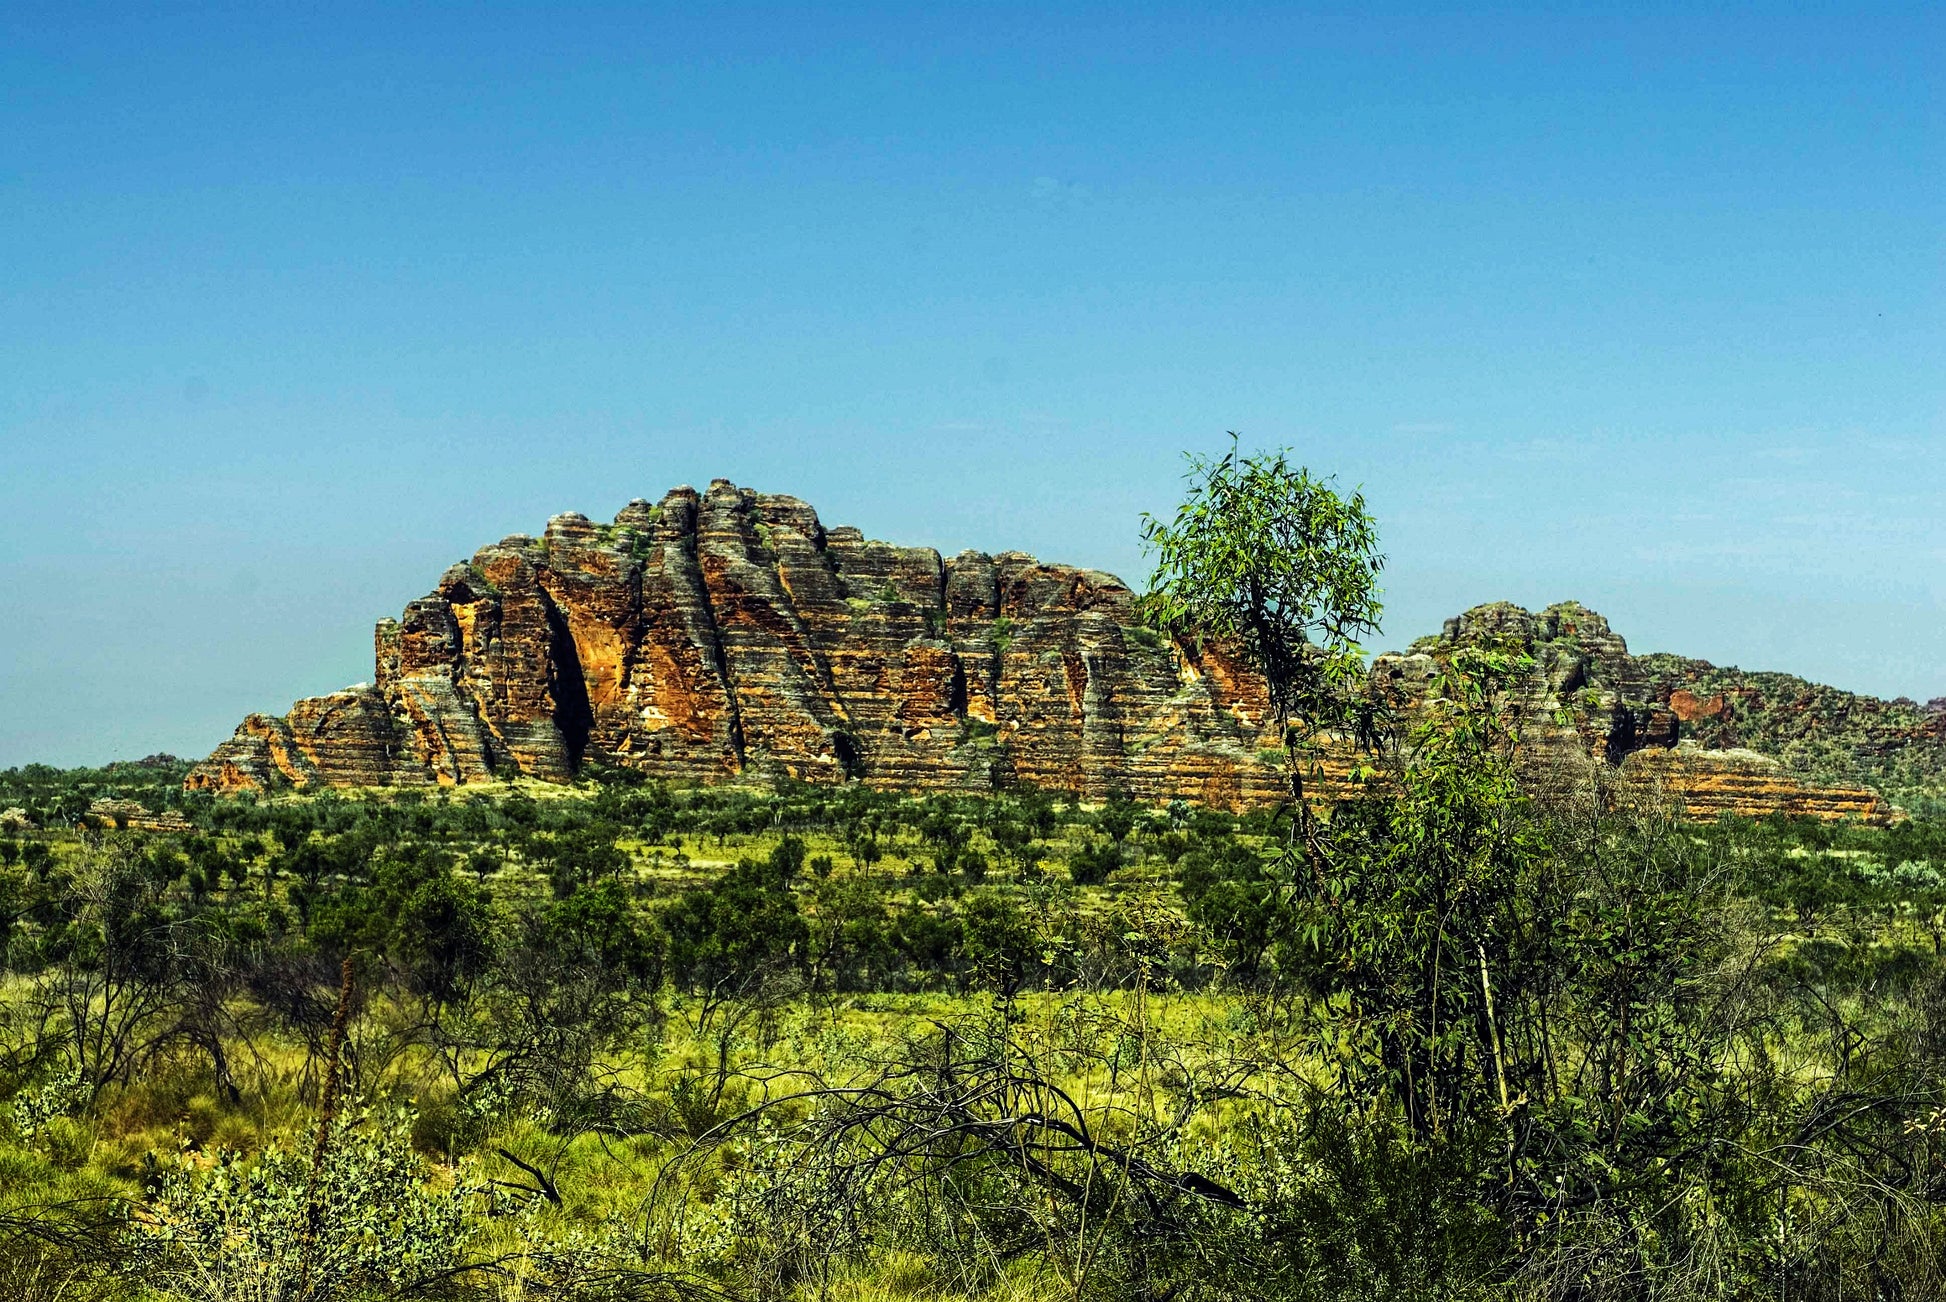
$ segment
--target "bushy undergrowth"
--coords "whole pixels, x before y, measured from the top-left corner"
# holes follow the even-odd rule
[[[0,1296],[28,1298],[741,1297],[967,1298],[1913,1298],[1938,1295],[1946,1123],[1946,829],[1922,821],[1881,828],[1780,819],[1687,826],[1605,790],[1535,805],[1498,765],[1493,738],[1447,719],[1301,838],[1277,815],[1082,802],[1054,793],[907,800],[850,787],[680,791],[615,774],[577,788],[189,802],[190,834],[21,830],[0,839]]]

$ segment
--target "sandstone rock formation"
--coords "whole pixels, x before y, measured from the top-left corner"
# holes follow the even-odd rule
[[[1622,766],[1623,773],[1637,784],[1676,800],[1690,817],[1707,820],[1721,814],[1758,815],[1781,813],[1834,819],[1851,817],[1873,822],[1887,821],[1892,810],[1878,793],[1866,788],[1808,783],[1792,775],[1779,760],[1748,749],[1706,750],[1693,740],[1683,740],[1674,747],[1643,750],[1630,755]]]
[[[1557,770],[1568,776],[1591,763],[1620,764],[1626,755],[1644,747],[1672,747],[1677,739],[1678,716],[1666,706],[1649,703],[1646,681],[1624,643],[1602,616],[1574,602],[1563,602],[1535,614],[1505,601],[1475,607],[1448,621],[1440,634],[1416,641],[1408,651],[1379,656],[1371,666],[1374,680],[1407,701],[1423,696],[1440,665],[1458,648],[1467,645],[1495,647],[1524,655],[1532,664],[1510,687],[1508,703],[1521,737],[1525,762],[1533,774]]]
[[[1709,755],[1738,751],[1755,752],[1781,763],[1785,771],[1824,788],[1874,789],[1913,812],[1946,813],[1946,714],[1901,698],[1886,700],[1847,692],[1781,673],[1742,670],[1682,656],[1660,654],[1638,657],[1650,700],[1665,703],[1681,720],[1681,734]]]
[[[1803,814],[1829,818],[1887,819],[1892,811],[1878,793],[1856,783],[1807,782],[1778,759],[1741,747],[1705,748],[1693,731],[1732,712],[1721,689],[1706,697],[1681,687],[1661,667],[1670,657],[1635,657],[1602,616],[1575,602],[1559,603],[1535,614],[1505,602],[1476,607],[1449,621],[1440,635],[1420,640],[1406,653],[1377,657],[1372,676],[1408,701],[1423,694],[1436,667],[1462,644],[1499,646],[1526,655],[1532,666],[1509,688],[1507,705],[1519,726],[1523,765],[1530,785],[1566,787],[1584,778],[1596,764],[1615,767],[1630,785],[1679,804],[1689,816]]]
[[[100,828],[175,833],[187,833],[195,830],[193,825],[176,812],[169,810],[156,812],[133,800],[113,798],[96,798],[91,801],[83,820],[85,824]]]
[[[519,775],[566,780],[591,758],[678,780],[713,781],[755,771],[910,790],[985,790],[1015,782],[1155,800],[1184,796],[1226,803],[1269,797],[1275,778],[1255,760],[1266,701],[1261,682],[1216,652],[1173,646],[1136,624],[1133,593],[1112,575],[1039,562],[1021,552],[940,554],[867,540],[854,528],[825,528],[805,502],[715,482],[705,494],[679,487],[655,505],[634,500],[607,526],[574,514],[554,517],[541,539],[514,535],[446,571],[435,591],[377,627],[374,682],[298,703],[284,718],[254,714],[188,778],[189,787],[222,791],[320,785],[461,784]]]
[[[637,499],[604,526],[575,513],[554,517],[540,539],[515,534],[447,570],[434,591],[376,627],[374,682],[298,702],[286,716],[253,715],[186,779],[190,789],[266,791],[289,787],[466,784],[518,776],[567,781],[590,762],[628,766],[662,778],[707,782],[765,773],[910,791],[980,791],[1020,783],[1155,802],[1182,796],[1228,807],[1276,799],[1282,785],[1259,753],[1277,740],[1265,728],[1264,683],[1219,649],[1169,641],[1139,626],[1133,593],[1113,575],[1042,563],[1020,552],[953,556],[867,540],[856,528],[825,528],[807,503],[716,481],[705,494],[679,487],[654,505]],[[1560,776],[1675,747],[1683,723],[1721,705],[1661,691],[1602,617],[1572,602],[1533,613],[1499,602],[1450,619],[1441,634],[1373,662],[1373,682],[1412,701],[1455,647],[1483,640],[1525,651],[1534,665],[1514,690],[1530,772]],[[1690,753],[1656,770],[1664,784],[1698,786],[1697,810],[1865,812],[1869,791],[1823,802],[1796,796],[1783,772],[1736,782]]]

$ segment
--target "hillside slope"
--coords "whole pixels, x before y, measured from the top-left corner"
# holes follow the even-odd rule
[[[1785,673],[1743,670],[1670,654],[1637,656],[1652,696],[1679,717],[1681,737],[1708,749],[1746,748],[1777,759],[1793,772],[1813,782],[1874,788],[1911,813],[1946,814],[1946,698],[1922,705],[1907,699],[1884,700],[1818,684]]]

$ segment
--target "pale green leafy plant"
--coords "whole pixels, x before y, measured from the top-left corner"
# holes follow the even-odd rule
[[[407,1114],[348,1115],[337,1121],[314,1182],[311,1156],[276,1145],[253,1157],[223,1151],[209,1167],[186,1164],[166,1174],[154,1189],[147,1215],[138,1219],[146,1282],[162,1297],[190,1302],[327,1302],[400,1296],[455,1275],[467,1265],[467,1204],[485,1193],[484,1185],[461,1171],[453,1181],[440,1180],[411,1147]]]

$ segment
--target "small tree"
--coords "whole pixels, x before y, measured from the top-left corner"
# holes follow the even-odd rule
[[[1376,578],[1385,560],[1377,550],[1376,528],[1359,493],[1341,497],[1331,483],[1290,464],[1284,452],[1244,456],[1237,449],[1233,432],[1231,451],[1217,461],[1190,455],[1189,493],[1170,521],[1144,514],[1143,539],[1156,561],[1144,610],[1151,624],[1178,637],[1209,639],[1232,647],[1264,677],[1285,763],[1295,836],[1302,837],[1316,865],[1320,853],[1304,787],[1322,735],[1334,732],[1365,736],[1372,730],[1368,704],[1356,689],[1364,670],[1359,638],[1376,630],[1382,610]]]

